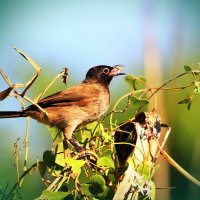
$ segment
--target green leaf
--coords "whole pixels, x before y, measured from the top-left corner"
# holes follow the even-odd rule
[[[81,172],[81,167],[85,165],[84,164],[87,162],[83,160],[76,160],[72,158],[65,158],[65,162],[69,167],[70,165],[71,169],[73,172],[74,173],[80,174]]]
[[[135,77],[132,75],[127,75],[127,77],[126,75],[124,79],[126,83],[130,86],[131,90],[135,89],[134,88],[133,85],[134,87]]]
[[[151,189],[151,193],[150,198],[151,200],[155,200],[156,192],[156,188],[154,182],[152,180],[151,184],[152,182]]]
[[[149,103],[149,101],[145,99],[140,99],[140,103],[144,105],[150,104]]]
[[[187,104],[192,100],[190,98],[186,98],[178,102],[178,104]]]
[[[94,196],[98,199],[103,200],[109,200],[113,199],[114,195],[113,189],[112,191],[110,188],[106,188],[106,189],[103,193],[99,193],[101,194],[99,195]]]
[[[143,176],[143,180],[149,180],[150,178],[151,171],[151,167],[149,163],[150,162],[145,161],[144,163],[140,164],[140,165],[137,170],[138,173],[142,176]]]
[[[49,200],[62,200],[67,197],[72,195],[68,192],[53,192],[46,190],[45,189],[42,193],[42,195],[38,198],[34,200],[42,200],[40,199]]]
[[[138,78],[141,82],[147,83],[146,82],[146,81],[145,77],[141,76]]]
[[[66,165],[65,158],[64,159],[64,154],[63,141],[62,143],[58,143],[57,146],[57,150],[56,154],[55,163],[63,167],[67,166]]]
[[[91,182],[91,186],[90,184],[89,189],[90,193],[94,195],[95,196],[99,196],[97,197],[103,196],[103,194],[106,189],[106,184],[104,178],[100,175],[94,175],[93,177],[92,175]]]
[[[132,105],[140,106],[141,105],[145,105],[149,104],[149,101],[145,99],[139,99],[138,97],[134,96],[130,96],[130,101],[134,104]]]
[[[56,145],[58,143],[63,142],[63,135],[61,130],[54,126],[53,127],[49,126],[48,125],[48,129],[52,137],[54,143],[55,141]]]
[[[113,168],[114,170],[114,163],[111,157],[109,156],[105,156],[100,158],[97,160],[97,166],[104,167]]]
[[[81,138],[81,143],[88,142],[90,139],[91,141],[92,136],[92,132],[87,130],[83,130],[85,131],[82,131]]]
[[[82,184],[81,183],[81,187],[83,190],[85,195],[87,196],[91,196],[93,194],[91,194],[89,189],[90,185],[88,184],[84,184],[86,183]]]
[[[139,99],[135,96],[130,96],[130,100],[132,103],[134,105],[139,102]]]
[[[184,68],[186,72],[191,72],[192,71],[191,67],[190,67],[186,65],[185,64]]]
[[[81,142],[84,142],[91,139],[94,136],[100,135],[103,131],[104,133],[104,128],[102,123],[94,122],[89,124],[88,123],[85,127],[85,130],[83,131],[81,135],[82,137]]]
[[[200,81],[196,81],[194,82],[195,86],[194,91],[196,93],[200,93]]]
[[[115,173],[109,173],[107,176],[110,181],[112,182],[116,182],[116,178],[117,179],[119,178],[115,176]]]
[[[192,100],[192,96],[189,94],[185,95],[187,96],[181,101],[177,103],[179,104],[187,104]]]
[[[187,109],[190,110],[192,103],[192,96],[188,95],[181,101],[177,103],[180,104],[187,104]]]
[[[99,131],[100,128],[101,130],[101,126],[104,126],[102,124],[95,121],[95,122],[88,124],[85,126],[86,130],[92,132],[93,136],[94,135]]]
[[[54,166],[55,166],[55,155],[51,152],[53,151],[45,151],[43,154],[43,160],[46,166],[48,166],[50,168]]]
[[[146,80],[143,76],[138,77],[131,75],[126,75],[128,76],[124,76],[126,77],[124,78],[126,83],[130,86],[132,92],[132,90],[137,90],[136,83],[140,85],[145,85],[143,84],[147,81]]]
[[[112,141],[112,139],[111,135],[107,132],[102,131],[102,136],[104,140],[105,143],[109,143],[107,142]]]

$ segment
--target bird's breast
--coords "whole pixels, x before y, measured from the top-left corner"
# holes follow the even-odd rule
[[[81,125],[85,125],[85,124],[93,122],[97,120],[103,115],[105,114],[108,109],[108,108],[110,104],[110,94],[108,90],[102,90],[104,91],[100,91],[98,95],[97,95],[92,98],[91,98],[90,102],[84,109],[86,113],[86,115],[85,119]]]

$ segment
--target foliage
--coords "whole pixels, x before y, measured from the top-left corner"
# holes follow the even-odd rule
[[[43,160],[37,162],[27,169],[19,176],[17,182],[10,191],[0,189],[0,195],[1,199],[14,199],[16,196],[21,199],[19,191],[25,176],[34,170],[38,170],[44,183],[47,187],[37,199],[58,199],[102,199],[116,199],[121,187],[126,189],[123,195],[132,199],[149,199],[154,200],[156,195],[156,186],[152,179],[153,176],[158,169],[155,162],[160,153],[164,153],[162,149],[170,131],[166,132],[166,138],[163,143],[159,143],[159,138],[161,126],[159,115],[152,112],[150,113],[141,112],[149,102],[152,97],[156,98],[156,93],[162,90],[175,90],[180,91],[188,88],[192,89],[192,93],[188,94],[184,99],[178,102],[180,104],[187,104],[187,108],[190,110],[193,98],[200,90],[199,70],[193,70],[188,66],[184,66],[185,72],[167,81],[158,88],[154,88],[148,85],[144,77],[137,77],[132,75],[128,75],[124,78],[130,87],[130,92],[119,98],[110,113],[99,122],[95,122],[84,127],[76,133],[76,137],[80,144],[85,150],[81,152],[76,152],[73,146],[69,146],[66,153],[63,144],[63,136],[61,131],[54,127],[48,127],[52,138],[52,149],[48,150],[43,153]],[[33,103],[41,109],[36,103],[42,96],[44,92],[34,102],[25,96],[26,92],[34,82],[41,70],[38,64],[21,51],[15,48],[27,61],[35,67],[37,73],[32,80],[25,84],[12,84],[2,70],[0,72],[3,77],[10,87],[0,93],[0,100],[4,100],[13,91],[13,95],[24,105],[23,99]],[[176,79],[186,75],[192,75],[193,80],[189,85],[173,88],[167,88],[166,86]],[[118,124],[116,120],[120,113],[126,112],[133,107],[137,110],[131,119],[124,119],[123,124]],[[59,74],[53,82],[61,76],[65,83],[67,79],[67,69]],[[123,151],[128,145],[130,150],[124,154],[119,154],[117,150]],[[125,100],[127,103],[123,109],[118,110],[118,108]],[[15,153],[16,166],[18,166],[18,157],[20,154]],[[16,89],[22,87],[26,87],[21,94]],[[109,127],[105,127],[105,119],[109,120]],[[28,132],[26,135],[26,153],[28,152],[27,148]],[[153,154],[153,146],[149,149],[151,141],[154,145],[155,151]],[[125,154],[125,158],[119,157]],[[120,137],[116,138],[117,132]],[[17,153],[17,144],[15,148]],[[148,158],[144,157],[148,154]],[[16,171],[19,175],[19,170]]]

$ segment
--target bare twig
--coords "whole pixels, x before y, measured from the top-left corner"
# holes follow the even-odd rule
[[[170,165],[171,165],[176,169],[189,180],[199,187],[200,187],[200,181],[195,178],[185,170],[175,161],[168,155],[170,154],[168,154],[163,150],[161,148],[161,152],[160,152]]]
[[[38,64],[27,55],[23,52],[14,46],[14,49],[23,57],[36,69],[37,74],[26,84],[26,88],[24,90],[21,94],[22,98],[24,96],[27,91],[35,81],[39,75],[41,71],[41,69]]]

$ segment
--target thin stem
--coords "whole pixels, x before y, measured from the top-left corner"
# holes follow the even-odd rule
[[[161,89],[165,86],[167,85],[176,79],[186,75],[189,74],[193,74],[194,75],[196,73],[200,73],[200,70],[193,70],[191,71],[182,73],[170,79],[165,82],[159,87],[154,91],[152,95],[150,95],[148,99],[149,99],[154,95]]]
[[[27,167],[28,154],[29,150],[28,141],[29,136],[30,118],[28,117],[26,117],[26,133],[24,141],[25,149],[24,165],[24,169],[22,170],[26,171]]]
[[[110,129],[113,130],[112,124],[113,124],[112,120],[113,122],[113,113],[119,112],[115,110],[117,106],[121,103],[122,100],[128,97],[133,95],[134,94],[140,93],[145,91],[149,91],[149,89],[143,89],[141,90],[140,90],[128,93],[119,98],[118,100],[115,104],[111,112],[110,117],[110,127],[111,125]]]
[[[60,78],[60,77],[64,75],[64,72],[62,72],[58,74],[46,88],[39,96],[38,98],[38,102],[42,97],[53,84],[54,84],[56,80]]]
[[[174,162],[176,161],[172,159],[165,151],[161,149],[161,153],[166,160],[167,160],[170,165],[171,165],[176,169],[189,180],[195,184],[199,187],[200,187],[200,181],[195,178],[191,175],[185,170],[176,162]]]

